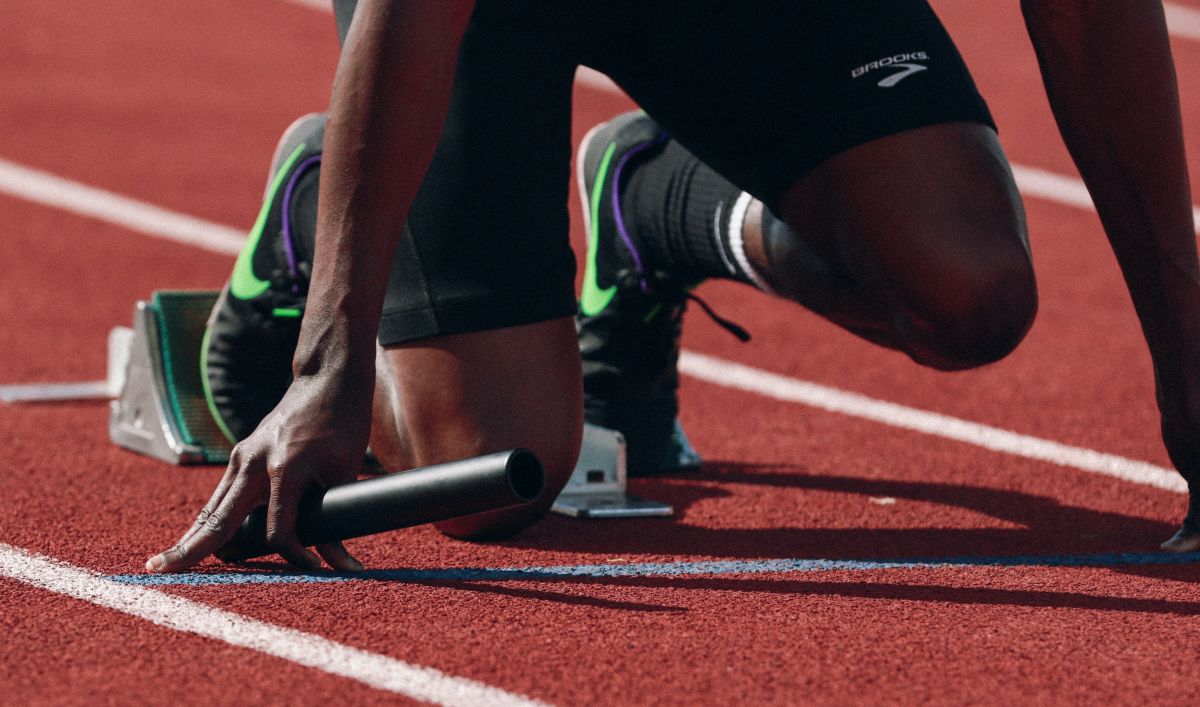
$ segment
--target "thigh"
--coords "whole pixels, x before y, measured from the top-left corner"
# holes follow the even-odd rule
[[[803,234],[807,242],[883,303],[918,326],[964,327],[964,320],[987,316],[988,307],[1006,309],[1022,300],[1027,305],[1012,308],[1031,316],[1033,274],[1022,203],[994,130],[976,123],[948,123],[910,130],[857,146],[827,160],[784,192],[776,212],[795,233]],[[776,261],[782,271],[788,271],[787,263]],[[1010,302],[985,301],[997,297]]]
[[[832,157],[786,191],[777,213],[791,229],[781,238],[763,240],[782,278],[792,273],[789,254],[806,252],[794,246],[799,233],[820,252],[863,297],[887,316],[888,341],[906,351],[917,362],[944,370],[958,370],[994,362],[1008,355],[1027,334],[1037,310],[1037,293],[1021,201],[994,131],[976,123],[947,123],[916,129],[878,139]]]
[[[787,189],[827,159],[868,141],[920,127],[947,122],[993,123],[951,39],[925,0],[856,0],[731,2],[727,0],[676,0],[654,4],[655,11],[631,8],[603,26],[608,39],[588,48],[586,60],[611,76],[678,141],[728,179],[774,208]]]
[[[801,281],[814,252],[860,304],[888,319],[883,323],[919,361],[947,368],[975,365],[1007,353],[1028,327],[1037,304],[1021,204],[989,113],[949,35],[924,0],[731,3],[723,0],[683,0],[658,6],[671,8],[625,29],[633,37],[627,51],[613,52],[590,46],[587,60],[611,74],[673,137],[733,183],[761,200],[788,225],[778,242],[765,242],[773,282],[799,292],[811,284]]]
[[[390,345],[430,337],[516,326],[571,315],[575,309],[574,286],[575,260],[568,241],[567,195],[570,157],[570,105],[574,64],[567,51],[561,24],[554,15],[536,12],[538,3],[503,0],[480,0],[463,39],[449,114],[438,146],[414,204],[394,261],[380,328],[380,343]]]

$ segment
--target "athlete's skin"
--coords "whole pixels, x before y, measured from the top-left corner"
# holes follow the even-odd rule
[[[297,502],[305,489],[353,480],[368,443],[388,468],[405,468],[519,446],[532,447],[547,467],[549,499],[565,481],[578,453],[582,414],[580,368],[574,325],[570,318],[377,350],[375,340],[392,253],[446,115],[457,46],[473,3],[466,0],[362,0],[340,61],[326,131],[316,257],[291,389],[273,413],[236,449],[221,483],[192,529],[171,549],[147,561],[150,571],[181,571],[219,549],[253,507],[269,501],[269,542],[291,563],[315,569],[321,560],[297,541],[294,530]],[[748,254],[776,290],[876,343],[902,350],[922,364],[951,370],[999,359],[1018,343],[1034,317],[1036,297],[1021,202],[993,132],[977,124],[946,124],[880,139],[835,156],[788,190],[779,210],[791,234],[764,233],[760,207],[751,210],[745,225]],[[1200,315],[1200,286],[1174,71],[1161,4],[1156,0],[1026,0],[1022,6],[1060,129],[1093,195],[1135,303],[1155,362],[1165,438],[1173,460],[1185,477],[1200,479]],[[538,520],[545,509],[468,518],[440,526],[454,536],[477,537],[504,534]],[[338,543],[317,548],[327,563],[344,571],[361,567]],[[1192,550],[1200,540],[1186,537],[1168,549]]]
[[[1017,344],[1030,323],[1037,303],[1031,268],[1012,235],[1025,229],[1012,178],[994,174],[1008,166],[989,130],[946,127],[925,129],[864,145],[827,162],[787,192],[779,214],[793,232],[782,238],[763,234],[760,203],[749,210],[745,230],[746,254],[776,290],[875,343],[905,351],[916,361],[940,369],[968,368],[1000,358]],[[1190,483],[1193,499],[1200,499],[1200,279],[1175,71],[1162,5],[1158,0],[1092,1],[1023,0],[1021,7],[1059,130],[1091,194],[1126,281],[1152,355],[1164,440],[1173,463]],[[1161,546],[1180,553],[1200,549],[1200,535],[1184,529]],[[850,207],[842,196],[864,190],[877,198]],[[957,156],[953,161],[920,159],[926,146],[932,154]],[[960,147],[948,153],[945,146],[957,141]]]

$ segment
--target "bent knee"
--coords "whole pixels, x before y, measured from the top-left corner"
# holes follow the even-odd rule
[[[1032,271],[1027,262],[1019,262],[943,289],[944,295],[937,301],[926,306],[920,314],[912,317],[903,326],[910,334],[910,353],[917,362],[935,369],[949,371],[970,369],[999,361],[1015,350],[1032,326],[1037,310],[1037,293]]]

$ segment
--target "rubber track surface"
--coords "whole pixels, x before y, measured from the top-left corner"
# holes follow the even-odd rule
[[[633,492],[677,504],[676,519],[587,523],[553,517],[510,543],[479,545],[455,542],[423,527],[357,541],[353,549],[370,567],[398,574],[357,581],[166,585],[161,591],[547,702],[568,704],[1189,703],[1198,699],[1194,638],[1200,625],[1196,565],[991,566],[988,558],[1151,553],[1172,531],[1186,504],[1181,495],[776,401],[687,378],[683,388],[684,423],[710,463],[701,474],[633,483]],[[290,2],[47,0],[5,5],[0,24],[0,158],[222,224],[246,228],[254,218],[275,137],[295,116],[324,107],[337,55],[330,15]],[[1020,351],[1002,363],[969,374],[936,374],[862,343],[799,309],[729,284],[705,284],[701,295],[754,333],[754,342],[741,346],[700,316],[688,319],[686,348],[771,371],[1027,434],[1163,465],[1148,356],[1094,212],[1032,198],[1027,203],[1042,301],[1038,322]],[[0,579],[0,694],[13,703],[393,703],[406,698],[253,651],[179,632],[7,579]],[[105,404],[0,405],[0,542],[108,575],[137,575],[146,556],[170,543],[188,525],[220,475],[219,468],[177,469],[118,450],[107,442]],[[129,321],[132,303],[159,288],[218,288],[228,274],[232,258],[135,234],[111,225],[0,194],[5,253],[0,265],[0,384],[102,378],[106,332]],[[1043,97],[1015,3],[934,2],[960,44],[995,113],[1012,162],[1073,176]],[[980,557],[980,565],[793,571],[622,574],[568,576],[446,575],[445,570],[717,561],[881,560]],[[1200,42],[1176,41],[1189,143],[1200,141]],[[614,93],[581,86],[576,93],[575,134],[631,105]],[[279,561],[231,568],[211,560],[203,572],[282,573]],[[583,252],[578,206],[571,202],[577,252]]]

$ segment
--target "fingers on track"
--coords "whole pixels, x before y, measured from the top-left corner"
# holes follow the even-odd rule
[[[189,568],[217,550],[231,538],[247,515],[261,503],[267,489],[266,473],[256,473],[247,466],[236,466],[232,460],[225,474],[209,502],[200,513],[196,521],[176,544],[148,561],[146,567],[150,572],[177,572]]]

